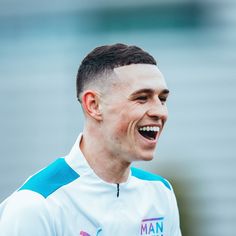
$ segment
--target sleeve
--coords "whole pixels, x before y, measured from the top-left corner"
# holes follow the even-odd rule
[[[52,220],[49,213],[46,201],[42,196],[36,193],[27,190],[23,190],[13,194],[3,205],[1,210],[0,221],[0,228],[1,236],[33,236],[31,235],[38,236],[51,236],[56,235],[53,228]]]
[[[171,194],[172,194],[171,199],[171,209],[172,215],[171,213],[172,218],[171,223],[171,227],[170,231],[171,229],[170,235],[173,236],[181,236],[182,234],[181,235],[180,225],[179,214],[176,198],[172,187]]]

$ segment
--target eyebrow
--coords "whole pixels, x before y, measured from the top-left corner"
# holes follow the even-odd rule
[[[134,92],[130,95],[131,98],[136,96],[142,93],[152,94],[156,92],[155,91],[154,89],[146,88],[145,89],[141,89]],[[170,91],[168,89],[164,89],[162,90],[161,90],[160,94],[167,95],[168,95]]]

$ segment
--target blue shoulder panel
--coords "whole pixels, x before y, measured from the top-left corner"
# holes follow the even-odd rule
[[[45,198],[46,198],[55,191],[61,187],[73,181],[79,177],[80,175],[73,170],[66,162],[63,158],[59,158],[44,169],[37,173],[28,180],[18,191],[23,190],[30,190],[36,192],[40,194]]]
[[[171,187],[167,180],[166,180],[162,177],[158,175],[148,172],[145,171],[134,167],[131,167],[131,171],[132,175],[133,176],[140,179],[150,181],[161,181],[167,188],[171,190]]]

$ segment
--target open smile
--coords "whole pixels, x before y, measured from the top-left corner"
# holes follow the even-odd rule
[[[138,132],[145,138],[152,141],[156,140],[159,130],[160,132],[160,127],[158,126],[143,126],[138,128]]]

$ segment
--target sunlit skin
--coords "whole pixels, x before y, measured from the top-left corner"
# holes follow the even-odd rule
[[[148,161],[153,159],[154,152],[168,115],[166,102],[169,92],[164,77],[155,65],[141,64],[133,64],[131,65],[115,68],[108,86],[96,86],[84,92],[82,96],[82,103],[86,118],[85,126],[81,143],[81,149],[90,165],[96,174],[106,182],[117,183],[125,182],[128,177],[130,164],[134,161],[144,160]],[[144,138],[137,129],[144,126],[158,126],[160,130],[154,140],[149,140]]]

